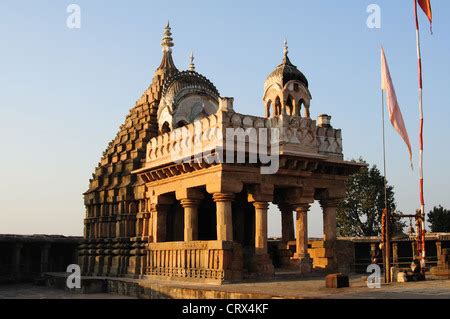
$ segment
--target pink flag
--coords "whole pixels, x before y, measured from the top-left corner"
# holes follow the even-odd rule
[[[407,145],[410,157],[411,167],[412,165],[412,155],[411,146],[409,138],[398,102],[389,69],[383,47],[381,50],[381,74],[382,76],[381,87],[386,93],[387,106],[390,120],[394,128],[399,134]]]

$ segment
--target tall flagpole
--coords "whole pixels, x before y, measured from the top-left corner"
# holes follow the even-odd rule
[[[420,205],[421,215],[422,233],[417,235],[421,236],[421,241],[422,247],[419,247],[419,252],[421,256],[423,264],[425,261],[426,254],[425,249],[425,212],[424,189],[423,166],[423,93],[422,70],[422,63],[421,56],[420,39],[419,24],[418,15],[417,0],[414,0],[414,7],[416,27],[416,42],[418,62],[418,70],[419,92],[419,102],[420,122],[419,137],[420,157],[419,162],[420,184]]]
[[[385,270],[385,282],[388,283],[390,282],[390,245],[389,222],[389,212],[387,202],[387,180],[386,173],[387,175],[386,166],[386,154],[385,131],[385,122],[384,99],[384,92],[382,87],[381,92],[382,124],[383,146],[383,158],[384,180],[384,196],[385,210],[385,214],[382,214],[382,218],[385,218],[384,224],[385,238],[384,246],[385,250],[384,262]]]

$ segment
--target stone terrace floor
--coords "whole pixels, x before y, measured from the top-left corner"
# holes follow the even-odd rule
[[[336,289],[328,289],[324,287],[324,278],[320,276],[305,278],[292,278],[283,276],[267,281],[261,282],[255,281],[221,286],[203,285],[188,283],[167,282],[148,280],[139,280],[141,285],[146,286],[154,284],[167,285],[172,287],[202,290],[210,290],[226,292],[236,292],[250,294],[257,297],[280,298],[323,299],[436,299],[450,299],[450,280],[429,280],[425,282],[397,283],[384,285],[379,289],[368,289],[365,282],[366,277],[359,275],[351,275],[350,288]],[[0,299],[133,299],[130,297],[107,293],[85,294],[72,293],[67,291],[28,284],[17,284],[13,285],[0,285]],[[131,279],[122,279],[126,281],[139,281]]]
[[[206,285],[200,286],[196,284],[171,282],[166,284],[175,287],[197,289],[203,289],[230,292],[236,292],[248,294],[252,294],[258,298],[306,299],[450,299],[450,279],[430,279],[424,282],[394,283],[388,285],[384,284],[378,289],[368,289],[366,282],[367,276],[357,275],[352,275],[350,278],[350,288],[332,289],[325,288],[325,277],[319,276],[298,279],[290,278],[277,278],[272,280],[261,282],[246,282],[242,283],[218,286]],[[149,281],[141,280],[141,285],[145,286],[149,286],[154,283],[163,284],[163,282]]]
[[[62,290],[58,289],[50,288],[43,286],[38,286],[31,284],[18,284],[0,285],[0,299],[135,299],[131,297],[112,294],[107,293],[87,294],[80,294]]]

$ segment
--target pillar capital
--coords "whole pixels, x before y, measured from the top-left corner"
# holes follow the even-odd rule
[[[312,205],[306,204],[296,204],[292,205],[293,211],[294,209],[297,213],[306,214],[307,214],[311,206]]]
[[[258,202],[253,202],[253,206],[257,209],[262,209],[267,210],[269,207],[269,203],[264,201],[256,201]]]
[[[214,192],[213,197],[214,202],[230,202],[234,200],[235,196],[235,194],[231,193],[215,193]]]
[[[338,206],[342,200],[341,198],[331,198],[329,199],[320,199],[319,202],[321,207],[323,208],[334,207],[334,208],[338,207]]]
[[[251,185],[247,187],[248,195],[248,202],[272,202],[274,197],[274,186],[271,184],[258,184],[256,185]]]
[[[310,187],[297,187],[299,188],[294,188],[287,190],[285,201],[289,204],[293,206],[294,210],[298,210],[294,207],[305,206],[308,206],[313,203],[314,203],[315,199],[314,198],[315,189]]]
[[[180,200],[180,203],[183,208],[194,207],[198,207],[200,205],[201,201],[200,199],[195,199],[185,198]]]

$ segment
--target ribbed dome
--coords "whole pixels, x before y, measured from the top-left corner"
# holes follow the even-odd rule
[[[180,91],[187,88],[196,89],[200,92],[201,91],[208,93],[212,96],[218,98],[220,95],[217,89],[211,81],[204,76],[200,74],[195,71],[183,71],[177,73],[173,76],[168,79],[163,86],[162,95],[165,99],[171,102],[176,104],[178,102],[174,100]]]
[[[296,66],[291,63],[287,54],[288,54],[287,45],[286,41],[285,46],[284,55],[282,63],[275,68],[269,75],[266,79],[264,86],[265,91],[270,85],[275,83],[283,87],[290,81],[295,80],[301,82],[307,89],[309,84],[307,79],[303,73],[299,70],[298,70]]]

